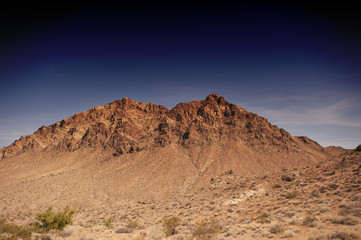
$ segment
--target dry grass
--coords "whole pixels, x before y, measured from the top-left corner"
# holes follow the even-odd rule
[[[282,195],[282,196],[288,199],[290,199],[294,198],[299,195],[299,192],[295,190],[293,191],[286,192],[285,194]]]
[[[32,233],[29,227],[20,226],[12,223],[7,223],[7,221],[3,219],[0,219],[0,239],[3,240],[1,239],[11,240],[20,238],[26,240],[31,239]],[[6,235],[7,237],[2,236],[2,235]]]
[[[355,219],[350,217],[346,217],[342,218],[337,218],[331,219],[331,222],[334,224],[339,224],[353,226],[358,224],[359,223],[358,220]]]
[[[317,219],[316,217],[308,216],[303,219],[302,224],[303,226],[314,227],[316,226]]]
[[[209,219],[211,220],[206,219],[202,221],[198,223],[197,223],[196,227],[193,232],[193,236],[197,238],[195,239],[209,239],[211,238],[213,234],[219,233],[221,228],[217,220],[215,219]]]
[[[278,224],[274,225],[270,228],[270,229],[269,231],[274,234],[280,233],[280,232],[284,231],[284,227],[282,225]]]
[[[126,226],[126,227],[131,229],[135,229],[139,227],[139,225],[138,221],[134,220],[130,221],[129,221]]]
[[[111,228],[113,225],[113,217],[110,217],[106,219],[105,218],[104,223],[107,228]]]
[[[166,236],[170,236],[176,234],[177,232],[176,228],[180,225],[181,220],[180,217],[176,216],[172,216],[172,217],[167,218],[163,220],[163,225]]]
[[[338,232],[338,231],[332,234],[328,235],[328,239],[331,240],[356,240],[361,239],[358,236],[352,233],[342,232]]]

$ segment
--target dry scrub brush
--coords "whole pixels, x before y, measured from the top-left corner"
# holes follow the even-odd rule
[[[10,239],[8,240],[16,239],[20,238],[26,240],[31,239],[32,233],[29,227],[27,226],[20,226],[15,224],[9,223],[7,223],[5,219],[0,219],[0,240],[5,240]]]
[[[40,226],[44,231],[48,231],[52,229],[61,230],[67,225],[72,224],[73,222],[73,216],[75,212],[76,211],[72,209],[68,206],[62,211],[58,211],[60,212],[55,213],[52,207],[49,207],[44,213],[40,213],[36,216],[36,220],[40,221]]]
[[[198,240],[199,239],[211,239],[213,234],[219,233],[221,229],[221,228],[217,220],[215,219],[209,219],[211,220],[206,219],[198,223],[197,224],[197,225],[193,232],[193,236]]]
[[[166,236],[170,236],[176,234],[177,232],[176,228],[180,225],[181,219],[180,217],[176,216],[171,216],[173,217],[165,218],[163,221],[163,225]]]

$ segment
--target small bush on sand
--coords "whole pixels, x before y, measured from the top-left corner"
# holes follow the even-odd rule
[[[347,225],[351,226],[356,225],[359,223],[358,220],[351,217],[346,217],[342,218],[337,218],[331,219],[331,222],[334,224],[338,224]]]
[[[106,219],[105,218],[104,223],[107,228],[111,228],[113,225],[113,217],[110,217]]]
[[[265,223],[267,224],[271,222],[269,219],[270,215],[268,213],[264,213],[258,217],[257,220],[258,223],[265,224]]]
[[[359,236],[356,235],[352,233],[342,232],[336,231],[338,232],[336,232],[332,234],[328,235],[328,239],[333,240],[339,240],[337,239],[346,240],[355,240],[360,239]]]
[[[274,189],[281,188],[283,187],[279,184],[276,184],[272,186]]]
[[[202,221],[198,223],[197,223],[196,227],[193,232],[193,236],[197,238],[195,239],[211,239],[213,234],[219,233],[221,229],[217,220],[215,219],[208,220],[206,219]]]
[[[276,234],[281,232],[284,231],[284,227],[282,225],[278,224],[271,226],[270,230],[269,230],[272,234]]]
[[[316,226],[317,219],[316,217],[308,216],[303,219],[302,224],[303,226],[314,227]]]
[[[62,230],[65,226],[73,223],[73,216],[75,212],[76,211],[67,206],[63,211],[58,211],[60,212],[55,213],[52,207],[50,207],[43,213],[41,213],[37,214],[36,219],[40,222],[40,226],[42,230],[47,231],[52,230],[50,229]]]
[[[20,226],[15,224],[9,223],[7,223],[5,219],[0,219],[0,239],[10,239],[8,240],[16,239],[20,238],[26,240],[31,239],[32,232],[27,228],[29,227]],[[2,238],[3,233],[5,235],[8,237]]]
[[[342,209],[340,210],[339,215],[344,216],[350,216],[361,217],[361,196],[356,195],[352,200],[353,202],[342,206]],[[341,206],[340,207],[341,209]]]
[[[176,234],[177,232],[176,228],[180,225],[181,220],[180,217],[176,216],[171,216],[173,217],[165,218],[163,221],[163,225],[166,236],[170,236]]]
[[[138,221],[134,220],[129,222],[128,222],[126,226],[126,227],[131,229],[135,229],[139,227]]]
[[[283,198],[284,197],[288,199],[294,198],[299,195],[299,192],[295,190],[296,191],[292,191],[286,192],[287,193],[283,194]]]

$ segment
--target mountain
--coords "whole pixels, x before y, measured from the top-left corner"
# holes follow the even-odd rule
[[[0,150],[0,239],[6,239],[19,233],[11,222],[25,226],[34,220],[34,216],[51,206],[59,209],[69,205],[76,209],[74,224],[61,231],[50,232],[47,236],[33,230],[32,239],[224,239],[359,239],[361,232],[359,226],[361,214],[360,175],[361,146],[353,150],[348,150],[338,147],[322,147],[316,142],[304,136],[296,137],[270,123],[266,119],[230,103],[216,94],[211,94],[203,100],[179,104],[172,109],[150,103],[146,104],[126,98],[76,114],[52,125],[39,128],[34,134],[22,137],[9,146]],[[165,227],[168,218],[168,224],[174,224],[173,220],[178,219],[182,225],[168,231]],[[166,237],[166,233],[175,235]]]
[[[52,125],[39,128],[34,134],[22,137],[9,146],[0,150],[0,188],[3,196],[12,196],[12,201],[24,204],[32,203],[34,209],[46,205],[64,204],[81,205],[94,205],[106,202],[159,200],[166,199],[170,196],[184,196],[218,176],[227,172],[248,176],[254,176],[281,170],[285,168],[297,168],[314,164],[342,150],[329,151],[307,137],[296,137],[270,123],[266,119],[228,102],[223,97],[211,93],[205,100],[180,103],[170,110],[163,106],[150,103],[142,103],[126,98],[76,114]],[[16,204],[9,204],[8,209],[16,208]],[[3,197],[4,203],[10,203],[8,199]]]
[[[228,141],[232,139],[249,148],[267,152],[269,147],[277,147],[281,150],[292,152],[298,152],[302,147],[307,146],[317,150],[323,150],[317,143],[305,137],[293,137],[286,131],[271,124],[266,119],[227,102],[224,98],[212,93],[205,100],[179,104],[170,110],[163,106],[150,103],[146,104],[138,102],[128,98],[117,100],[104,106],[95,107],[86,112],[82,112],[47,127],[43,126],[32,135],[21,138],[8,147],[1,149],[1,157],[17,156],[30,151],[43,151],[56,150],[73,152],[85,148],[95,148],[110,151],[116,156],[162,147],[173,144],[189,149],[198,146],[206,146],[216,142]]]

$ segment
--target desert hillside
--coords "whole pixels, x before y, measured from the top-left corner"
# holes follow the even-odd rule
[[[150,103],[145,104],[126,98],[76,114],[52,125],[39,128],[34,134],[20,138],[11,145],[0,150],[0,211],[3,216],[14,216],[13,221],[23,222],[33,215],[49,206],[64,207],[69,204],[78,210],[79,228],[86,222],[97,225],[113,215],[120,225],[127,221],[138,220],[149,231],[166,216],[177,215],[192,224],[210,217],[225,221],[221,224],[222,234],[214,235],[219,238],[240,239],[250,239],[254,232],[259,238],[280,236],[287,230],[288,218],[299,221],[307,212],[298,213],[294,208],[307,210],[312,217],[318,210],[313,207],[322,203],[329,213],[333,212],[333,205],[346,201],[349,205],[356,196],[360,180],[352,171],[358,172],[359,152],[335,147],[323,148],[316,142],[304,136],[300,137],[292,136],[285,130],[273,125],[266,119],[230,103],[216,94],[211,94],[203,100],[179,104],[172,109]],[[140,234],[141,228],[130,235],[120,235],[109,229],[104,234],[110,237],[93,234],[96,239],[132,239]],[[257,224],[277,223],[279,214],[286,214],[282,221],[282,229],[268,231],[271,226],[265,225],[264,232]],[[304,230],[291,228],[288,235],[300,239]],[[326,194],[313,192],[322,186],[330,189]],[[184,236],[191,233],[192,227],[188,229],[184,221]],[[239,224],[238,230],[231,230],[230,225]],[[345,165],[345,174],[339,166],[343,160]],[[340,194],[341,185],[343,190],[350,189],[347,194]],[[148,231],[148,239],[161,239],[165,236],[151,238]],[[75,234],[69,239],[83,239]],[[355,187],[347,185],[351,180],[355,182]],[[313,201],[307,201],[311,193]],[[328,186],[334,181],[336,186]],[[300,216],[296,220],[291,216]],[[333,194],[331,199],[327,194]]]
[[[16,200],[26,204],[29,199],[42,205],[54,204],[58,201],[64,203],[90,204],[107,201],[113,202],[128,199],[134,200],[163,198],[172,195],[185,194],[195,186],[200,186],[218,175],[231,170],[238,174],[259,174],[287,167],[302,166],[315,163],[329,156],[328,152],[315,142],[305,137],[293,137],[288,132],[269,123],[266,119],[228,102],[216,94],[211,94],[205,100],[179,104],[171,110],[151,103],[145,104],[126,98],[76,114],[47,127],[43,126],[32,135],[22,137],[11,145],[1,150],[0,173],[0,187],[5,187],[5,192],[12,191]]]

